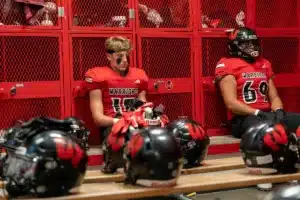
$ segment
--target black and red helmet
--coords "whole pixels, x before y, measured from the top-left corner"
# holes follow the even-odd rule
[[[2,146],[6,149],[8,157],[4,161],[2,178],[6,181],[6,189],[10,197],[26,195],[35,195],[41,197],[61,196],[74,191],[82,184],[86,170],[88,158],[85,150],[77,143],[60,130],[47,130],[47,131],[32,133],[33,134],[23,135],[22,143],[5,142]]]
[[[133,135],[127,144],[124,151],[124,156],[126,159],[126,163],[125,172],[126,176],[125,183],[130,184],[136,184],[148,187],[163,187],[175,185],[177,184],[177,178],[179,177],[183,162],[183,154],[180,146],[176,139],[167,129],[158,127],[148,127],[140,130]]]
[[[126,144],[134,133],[146,127],[158,127],[165,126],[169,121],[168,117],[164,113],[164,106],[160,105],[154,108],[153,102],[142,103],[141,101],[135,100],[133,105],[130,107],[135,111],[131,112],[123,113],[123,116],[125,119],[126,115],[135,117],[138,126],[134,127],[133,125],[130,125],[127,130],[123,133],[123,128],[117,133],[113,133],[111,127],[108,127],[105,131],[106,138],[104,139],[102,147],[104,156],[104,166],[102,171],[108,174],[116,172],[118,168],[124,167],[125,161],[123,157],[123,151]],[[144,123],[138,123],[139,120]]]
[[[276,124],[270,121],[265,121],[254,125],[247,129],[243,135],[241,139],[240,145],[240,149],[244,162],[248,169],[250,173],[262,174],[283,173],[293,173],[297,171],[297,162],[299,158],[298,138],[295,133],[289,133],[283,124]]]
[[[249,28],[244,27],[240,27],[242,28],[235,29],[229,32],[228,31],[229,39],[228,46],[229,54],[234,57],[239,57],[249,62],[253,62],[254,61],[259,57],[261,52],[260,43],[259,39],[255,31]]]
[[[167,126],[168,131],[173,134],[179,142],[183,150],[184,154],[184,168],[189,168],[199,166],[206,156],[210,142],[209,136],[206,133],[206,132],[202,126],[197,122],[193,120],[187,119],[180,119],[174,121]]]

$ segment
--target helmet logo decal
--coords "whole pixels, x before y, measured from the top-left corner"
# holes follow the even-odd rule
[[[194,125],[190,123],[187,124],[187,125],[189,132],[193,139],[198,140],[196,139],[202,140],[205,136],[205,132],[202,127],[197,125],[197,126]]]
[[[54,140],[56,144],[56,149],[58,158],[59,158],[62,160],[72,160],[72,165],[76,168],[80,162],[83,156],[83,150],[76,144],[74,147],[70,139],[66,142],[64,139],[60,138],[55,138]]]
[[[280,145],[286,145],[288,142],[288,138],[285,131],[284,127],[280,124],[278,124],[274,126],[274,129],[271,129],[269,132],[267,129],[267,133],[264,137],[264,144],[270,148],[272,150],[276,152],[280,150]]]
[[[138,133],[137,134],[136,133],[128,143],[127,148],[128,146],[128,151],[132,159],[133,158],[134,158],[141,149],[143,147],[144,141],[143,137]]]
[[[233,40],[236,39],[237,36],[239,32],[239,30],[234,30],[234,31],[230,33],[229,38],[229,39]]]

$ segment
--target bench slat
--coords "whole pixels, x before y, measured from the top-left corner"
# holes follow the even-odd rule
[[[210,160],[206,160],[203,164],[204,165],[199,167],[188,169],[184,169],[182,170],[182,174],[191,174],[202,173],[219,171],[237,169],[242,168],[244,167],[244,163],[241,157],[230,157],[232,158],[214,159]],[[119,173],[111,175],[105,174],[104,174],[99,170],[91,170],[86,172],[85,183],[102,182],[119,182],[124,180],[124,177],[122,172],[117,172]]]
[[[83,184],[81,189],[81,193],[57,198],[54,199],[59,200],[71,200],[75,199],[78,200],[85,199],[83,200],[110,199],[108,200],[117,199],[129,199],[146,197],[161,196],[172,194],[194,192],[194,191],[203,192],[220,190],[225,189],[230,189],[246,187],[268,182],[271,183],[278,183],[285,182],[293,180],[300,180],[300,173],[280,175],[249,175],[244,168],[237,170],[231,171],[227,171],[220,173],[211,173],[197,174],[181,176],[178,181],[178,185],[174,187],[170,188],[146,188],[137,186],[125,185],[122,183],[105,183]],[[53,199],[52,197],[47,199]]]

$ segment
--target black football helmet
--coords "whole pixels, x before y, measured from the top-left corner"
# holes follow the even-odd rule
[[[166,128],[154,127],[147,127],[136,132],[130,139],[125,148],[124,153],[124,157],[126,158],[125,177],[126,175],[125,182],[127,184],[136,184],[148,187],[163,187],[176,185],[178,176],[179,177],[183,162],[183,153],[179,144],[176,139]]]
[[[136,110],[142,106],[149,104],[150,106],[144,109],[143,117],[146,124],[135,129],[133,126],[129,126],[127,133],[112,136],[110,132],[112,128],[106,128],[105,133],[105,138],[103,142],[102,147],[104,158],[104,166],[102,170],[103,172],[108,174],[116,172],[118,168],[123,168],[125,164],[125,161],[123,157],[123,151],[126,144],[129,140],[133,134],[141,128],[148,127],[148,126],[155,127],[161,127],[161,118],[164,114],[164,108],[161,104],[153,109],[151,102],[144,103],[136,98],[133,102],[132,100],[133,105],[131,105],[132,111]]]
[[[104,173],[109,174],[114,173],[116,172],[118,168],[124,168],[125,164],[125,160],[123,157],[123,151],[126,144],[129,140],[132,134],[135,130],[136,129],[129,129],[124,135],[116,136],[114,141],[112,141],[110,137],[106,137],[103,142],[102,146],[104,161],[104,165],[102,171]],[[110,132],[111,128],[107,128],[109,129],[107,131],[109,136]]]
[[[21,143],[14,143],[9,140],[1,145],[6,149],[8,155],[3,167],[2,179],[7,182],[5,186],[10,197],[14,197],[26,195],[32,195],[40,197],[48,197],[65,195],[71,192],[75,192],[78,187],[82,184],[86,170],[88,158],[85,150],[80,145],[70,138],[63,132],[59,130],[47,130],[42,132],[38,132],[26,136],[22,135],[22,141],[18,138]]]
[[[81,120],[75,117],[69,117],[62,120],[46,117],[37,117],[25,122],[19,121],[12,128],[7,129],[3,139],[6,141],[10,140],[12,142],[22,142],[23,138],[25,138],[29,135],[34,134],[48,130],[60,130],[64,132],[67,136],[71,138],[75,141],[83,148],[87,150],[89,149],[88,144],[88,138],[90,131],[85,128],[85,123]]]
[[[198,122],[188,119],[180,119],[174,121],[167,126],[169,132],[173,134],[179,142],[183,150],[184,154],[184,168],[190,168],[194,167],[199,166],[206,156],[210,142],[209,136],[208,136],[203,128]]]
[[[297,163],[299,156],[297,142],[298,141],[297,136],[293,133],[287,133],[285,127],[281,124],[275,124],[271,122],[261,122],[250,127],[243,135],[241,139],[240,145],[240,149],[242,153],[243,160],[251,173],[263,174],[282,173],[293,173],[297,171]]]
[[[242,28],[235,29],[231,32],[229,34],[229,39],[228,46],[229,54],[233,57],[238,57],[242,58],[248,62],[253,62],[259,57],[261,53],[260,42],[258,37],[254,30],[244,27],[240,27]]]

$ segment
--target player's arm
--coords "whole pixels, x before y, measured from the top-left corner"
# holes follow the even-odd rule
[[[275,111],[278,109],[283,109],[283,104],[279,96],[275,85],[273,80],[272,79],[271,77],[268,82],[268,97],[271,104],[271,108],[274,112]]]
[[[256,110],[256,109],[253,108],[238,100],[237,97],[237,84],[234,76],[232,75],[226,75],[219,81],[219,85],[222,96],[227,107],[227,108],[235,114],[238,115],[251,115],[255,114]]]
[[[147,102],[147,97],[146,99],[147,92],[144,90],[140,92],[138,96],[138,99],[144,102]]]
[[[111,126],[118,121],[117,120],[117,119],[104,115],[103,111],[102,92],[100,89],[95,89],[97,90],[92,90],[89,92],[90,104],[90,108],[94,122],[97,126],[107,127]]]
[[[140,75],[140,77],[142,80],[141,91],[138,96],[138,99],[144,102],[147,102],[147,98],[148,84],[149,79],[145,71],[142,71]]]

